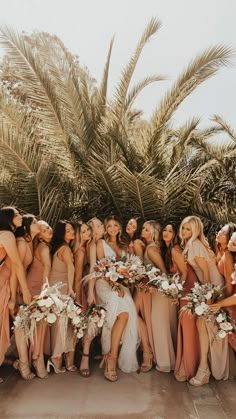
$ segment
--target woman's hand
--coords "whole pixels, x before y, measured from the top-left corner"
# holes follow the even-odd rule
[[[91,291],[90,293],[89,291],[87,298],[87,302],[88,306],[93,306],[91,305],[96,304],[96,299],[94,294],[95,293]]]
[[[71,288],[69,288],[68,291],[68,296],[74,299],[75,297],[75,293],[73,289]]]
[[[210,305],[210,310],[214,313],[216,313],[222,308],[221,303],[222,302],[220,302]]]
[[[28,288],[24,289],[23,289],[22,293],[23,297],[23,300],[26,305],[29,305],[31,303],[32,299],[31,293],[30,292]]]

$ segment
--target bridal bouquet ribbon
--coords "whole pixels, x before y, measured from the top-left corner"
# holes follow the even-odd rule
[[[172,299],[177,299],[181,297],[182,296],[183,286],[181,279],[179,274],[170,275],[170,274],[161,273],[160,270],[154,267],[151,267],[146,273],[149,279],[147,286],[150,289],[155,289],[159,292],[165,297]]]
[[[80,306],[76,304],[72,298],[67,295],[62,294],[60,290],[65,284],[59,283],[52,286],[47,286],[41,291],[40,295],[36,296],[28,306],[21,306],[14,321],[14,328],[22,328],[26,337],[33,344],[37,324],[41,321],[46,321],[50,326],[58,320],[59,320],[60,327],[62,336],[66,336],[68,320],[71,324],[75,335],[77,339],[80,339],[88,329],[96,329],[103,326],[105,315],[104,307],[98,306],[94,306],[88,310],[85,314],[83,314]]]

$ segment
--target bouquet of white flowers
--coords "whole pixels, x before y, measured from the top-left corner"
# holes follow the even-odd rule
[[[193,288],[191,290],[183,299],[188,301],[188,302],[184,309],[189,309],[192,314],[196,314],[199,316],[203,316],[207,317],[212,318],[212,313],[210,310],[210,304],[216,303],[219,299],[223,297],[222,288],[209,283],[203,284],[195,283]]]
[[[182,296],[183,286],[179,274],[175,274],[171,275],[170,274],[160,273],[160,270],[154,267],[153,267],[149,270],[147,270],[146,275],[148,276],[149,280],[148,284],[147,282],[147,287],[156,289],[158,291],[164,296],[171,299],[177,299],[181,297]]]

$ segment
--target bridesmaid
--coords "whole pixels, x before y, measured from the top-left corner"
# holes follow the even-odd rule
[[[203,225],[200,219],[195,216],[188,216],[182,222],[180,228],[180,236],[184,249],[184,253],[188,262],[193,268],[201,284],[207,283],[211,283],[218,286],[223,286],[224,282],[223,278],[217,269],[214,255],[209,246],[203,232]],[[195,386],[200,386],[209,382],[210,373],[217,379],[227,379],[229,375],[229,358],[228,343],[225,339],[215,338],[213,344],[211,344],[212,339],[215,335],[215,329],[212,322],[207,321],[203,318],[198,317],[197,321],[197,325],[200,347],[200,361],[196,375],[188,381]],[[211,373],[208,364],[208,356],[210,354],[210,363]]]
[[[4,360],[7,350],[10,345],[10,335],[9,312],[8,304],[11,296],[10,285],[11,274],[13,269],[17,276],[22,290],[23,298],[25,304],[29,304],[31,301],[31,295],[27,283],[25,273],[18,251],[17,252],[16,240],[13,233],[16,229],[22,225],[22,217],[16,208],[12,207],[2,207],[0,210],[0,256],[1,260],[0,271],[0,367]],[[11,297],[11,309],[13,309],[15,304],[14,297]]]
[[[94,265],[96,262],[96,245],[94,241],[92,241],[92,228],[85,223],[79,223],[76,228],[74,251],[75,271],[75,286],[76,298],[79,303],[83,305],[83,310],[85,313],[88,307],[96,302],[94,291],[94,280],[91,279],[88,284],[85,285],[81,283],[82,278],[87,274],[92,273]],[[79,372],[81,376],[86,377],[90,376],[89,360],[89,356],[90,346],[92,341],[94,337],[92,337],[85,335],[83,339],[83,352]]]
[[[72,248],[72,244],[75,237],[75,233],[73,225],[69,221],[61,220],[56,224],[51,244],[52,267],[48,284],[53,285],[57,283],[62,282],[64,285],[61,292],[74,298],[75,294],[73,289],[74,283],[74,268]],[[52,354],[48,362],[47,368],[49,373],[51,367],[53,368],[55,373],[64,373],[67,368],[67,370],[73,372],[77,370],[74,364],[74,355],[76,340],[71,326],[67,324],[65,332],[63,329],[65,326],[61,321],[60,317],[51,327],[51,340]],[[66,369],[62,365],[63,359],[63,353],[64,355]]]
[[[188,312],[181,309],[187,302],[181,298],[179,304],[179,309],[180,307],[177,337],[177,348],[175,368],[175,376],[178,381],[185,381],[194,375],[199,361],[199,349],[198,334],[196,326],[196,316],[190,316]],[[194,285],[198,280],[192,268],[186,263],[178,241],[177,228],[171,223],[164,227],[161,233],[160,248],[162,257],[164,261],[167,272],[171,274],[179,273],[181,277],[181,280],[184,285],[184,289],[182,296],[189,292]]]
[[[27,282],[32,296],[36,296],[40,294],[44,286],[48,284],[48,280],[50,273],[51,267],[50,246],[50,242],[52,238],[53,232],[52,228],[44,221],[38,221],[38,224],[40,231],[37,236],[38,242],[35,248],[33,260],[27,275]],[[31,348],[33,365],[39,378],[47,378],[48,376],[44,361],[44,350],[46,335],[49,331],[47,323],[41,320],[37,326],[37,331],[34,340],[34,344]],[[45,349],[48,354],[49,352],[49,347]],[[48,341],[46,346],[50,346]]]
[[[164,372],[169,372],[174,369],[175,363],[175,353],[177,329],[177,306],[169,299],[164,297],[158,292],[154,292],[152,295],[152,303],[151,320],[154,346],[154,350],[156,362],[156,370]],[[160,225],[154,221],[150,221],[146,223],[145,222],[142,236],[147,243],[144,257],[144,261],[146,264],[151,263],[158,268],[164,273],[166,273],[166,269],[160,253],[160,244],[159,239],[160,229]]]
[[[138,219],[136,218],[131,218],[128,222],[126,226],[125,237],[127,238],[128,246],[128,251],[129,255],[134,255],[139,256],[142,261],[143,261],[143,256],[145,247],[144,243],[140,240],[141,228],[138,224]]]
[[[34,215],[30,214],[25,214],[22,218],[22,226],[18,228],[15,233],[18,251],[26,274],[33,259],[33,241],[36,236],[40,230],[38,223]],[[15,328],[15,340],[18,353],[19,357],[19,361],[14,362],[14,367],[19,370],[22,378],[28,380],[34,378],[35,375],[30,371],[30,366],[28,344],[24,334],[23,330],[19,328]],[[16,301],[19,305],[23,303],[22,295],[22,291],[20,287],[17,288],[17,282],[15,282],[14,296],[16,292]]]
[[[104,225],[101,220],[100,220],[96,217],[93,218],[86,223],[91,227],[92,231],[92,242],[96,244],[98,241],[98,240],[103,238],[105,233]]]
[[[128,288],[122,287],[120,292],[113,291],[110,285],[103,279],[96,280],[96,291],[99,299],[106,310],[106,319],[102,331],[102,348],[104,355],[101,368],[105,362],[105,368],[104,377],[110,381],[115,381],[118,379],[116,371],[118,352],[122,338],[122,345],[119,354],[118,364],[120,369],[126,373],[136,371],[138,367],[136,353],[138,342],[138,329],[137,316],[134,304]],[[98,260],[108,257],[116,257],[120,259],[127,249],[122,234],[122,228],[119,219],[115,216],[109,216],[105,221],[106,241],[102,239],[97,242],[97,254]]]
[[[225,278],[225,283],[226,289],[225,291],[226,297],[231,296],[233,292],[232,280],[231,276],[234,270],[234,258],[233,253],[229,251],[228,246],[229,241],[234,232],[236,232],[236,225],[233,223],[229,223],[224,226],[221,229],[217,234],[216,239],[218,246],[219,251],[217,255],[217,261],[218,259],[217,267],[222,276]]]

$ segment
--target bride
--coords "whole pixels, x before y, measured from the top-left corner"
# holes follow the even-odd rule
[[[120,343],[122,343],[118,360],[118,366],[122,371],[127,373],[136,371],[138,368],[136,353],[139,342],[137,314],[133,300],[128,288],[121,286],[121,292],[114,291],[108,283],[103,279],[96,280],[96,291],[99,301],[107,311],[106,316],[106,320],[103,326],[102,333],[102,349],[104,356],[101,365],[105,364],[105,370],[104,375],[109,381],[117,381],[116,365]],[[122,228],[120,222],[116,216],[108,216],[104,222],[105,226],[105,240],[100,239],[97,244],[97,259],[99,260],[105,257],[115,257],[119,260],[125,253],[126,246],[122,239]]]

